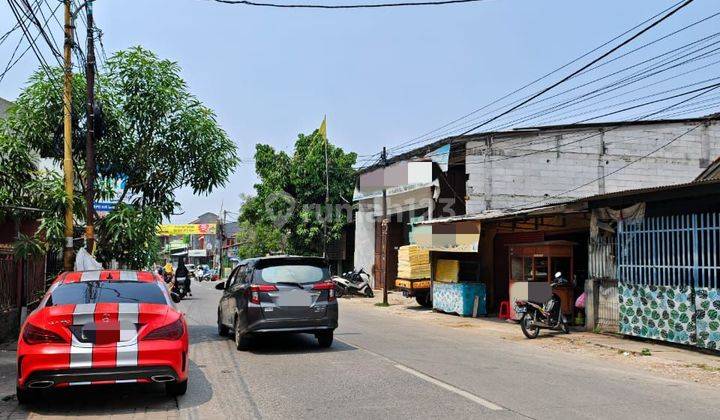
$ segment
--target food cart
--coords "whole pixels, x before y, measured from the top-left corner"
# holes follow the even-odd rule
[[[575,280],[573,276],[574,267],[573,249],[576,243],[568,241],[547,241],[534,243],[516,244],[509,246],[510,271],[509,286],[509,301],[511,309],[511,318],[518,319],[514,309],[514,303],[518,300],[527,300],[544,303],[551,295],[553,291],[550,285],[554,280],[554,274],[560,272],[569,282],[565,285],[556,287],[554,291],[561,299],[561,308],[564,314],[572,316],[573,308],[573,292]]]

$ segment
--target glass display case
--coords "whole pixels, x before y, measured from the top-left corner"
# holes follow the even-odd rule
[[[555,292],[561,298],[563,313],[572,314],[574,276],[573,275],[573,250],[575,243],[567,241],[547,241],[537,243],[517,244],[509,246],[510,266],[509,292],[511,311],[511,317],[517,318],[514,312],[514,301],[519,300],[528,300],[540,302],[545,302],[551,295],[553,289],[549,286],[555,279],[555,273],[560,272],[562,277],[568,281],[566,285],[555,288]]]

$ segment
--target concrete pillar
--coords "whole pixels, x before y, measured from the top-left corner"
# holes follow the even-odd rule
[[[597,279],[587,279],[585,282],[584,291],[586,294],[585,308],[586,322],[585,326],[586,330],[591,331],[594,329],[597,324],[598,317],[599,297],[599,283]]]

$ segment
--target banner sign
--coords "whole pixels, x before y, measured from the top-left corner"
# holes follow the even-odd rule
[[[207,250],[205,249],[190,249],[192,250],[188,250],[188,257],[207,257]]]
[[[216,234],[216,224],[165,224],[158,227],[157,235],[160,236],[193,235]]]

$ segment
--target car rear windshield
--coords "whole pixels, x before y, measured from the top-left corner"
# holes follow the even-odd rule
[[[295,264],[290,263],[277,265],[268,266],[255,271],[257,278],[262,281],[268,283],[291,283],[304,284],[315,283],[330,278],[329,270],[326,266],[305,264]]]
[[[86,282],[68,283],[60,284],[54,289],[44,306],[51,306],[69,304],[98,303],[144,303],[167,304],[166,297],[156,282],[119,281],[84,281]]]

